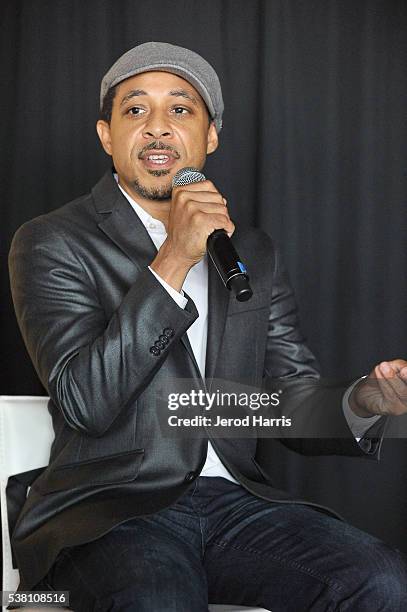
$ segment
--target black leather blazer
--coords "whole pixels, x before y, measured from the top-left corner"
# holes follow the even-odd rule
[[[236,248],[248,267],[255,296],[248,302],[238,303],[222,285],[213,266],[209,263],[209,316],[205,382],[201,378],[186,333],[198,314],[192,299],[182,310],[147,268],[157,251],[141,222],[126,200],[109,170],[89,194],[23,225],[14,236],[9,259],[12,294],[18,321],[27,348],[37,372],[50,397],[49,407],[55,431],[49,467],[33,482],[13,533],[12,544],[21,577],[19,590],[30,589],[47,573],[61,548],[94,540],[118,524],[136,515],[154,512],[174,502],[199,474],[206,458],[207,438],[165,438],[160,434],[157,394],[169,379],[190,379],[197,388],[211,388],[213,377],[257,386],[277,378],[285,382],[303,377],[318,384],[317,365],[299,330],[296,305],[279,254],[270,238],[260,230],[238,228],[233,238]],[[254,494],[269,500],[292,501],[288,493],[273,488],[266,459],[273,439],[258,440],[253,432],[246,438],[211,440],[218,454],[235,478]],[[342,432],[344,440],[284,440],[287,445],[303,453],[365,454],[350,435],[341,408],[342,388],[331,388],[325,406],[320,391],[309,405]],[[149,349],[163,333],[169,342],[158,353]],[[370,453],[377,457],[377,446]]]

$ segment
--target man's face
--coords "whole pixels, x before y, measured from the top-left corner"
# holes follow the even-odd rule
[[[183,79],[170,73],[151,71],[126,79],[117,88],[113,104],[110,127],[105,121],[98,121],[97,130],[104,149],[111,156],[121,184],[145,199],[160,200],[170,199],[172,178],[179,169],[188,166],[202,169],[207,155],[216,149],[218,142],[216,130],[214,124],[209,122],[208,113],[204,102],[193,86]]]

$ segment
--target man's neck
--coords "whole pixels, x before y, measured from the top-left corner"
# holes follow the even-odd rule
[[[163,201],[152,200],[145,198],[135,191],[119,177],[118,183],[124,191],[129,194],[132,199],[148,213],[152,217],[162,222],[167,229],[171,200],[161,200]]]

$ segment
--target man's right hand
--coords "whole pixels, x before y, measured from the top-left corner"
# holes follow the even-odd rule
[[[190,268],[201,260],[206,252],[207,239],[212,232],[217,229],[224,229],[230,237],[234,231],[235,227],[229,216],[225,200],[210,180],[184,186],[174,187],[167,225],[167,237],[150,267],[164,280],[177,291],[181,289],[186,276]]]

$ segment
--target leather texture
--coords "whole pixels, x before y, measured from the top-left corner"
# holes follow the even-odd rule
[[[184,310],[179,307],[148,269],[157,251],[140,220],[119,190],[109,170],[89,194],[23,225],[14,236],[9,261],[12,294],[18,321],[27,348],[37,372],[50,397],[49,408],[55,431],[49,466],[34,480],[14,530],[12,543],[21,578],[19,590],[28,590],[42,579],[62,548],[94,540],[120,523],[136,515],[153,513],[174,502],[200,473],[206,458],[207,438],[167,438],[160,434],[160,407],[156,397],[171,379],[190,379],[193,388],[211,390],[213,378],[245,383],[254,387],[306,383],[306,414],[315,415],[344,435],[342,439],[282,439],[287,446],[305,454],[341,454],[366,455],[351,436],[341,409],[343,386],[321,387],[317,364],[300,331],[294,297],[279,254],[269,236],[258,229],[238,228],[233,237],[235,246],[247,266],[254,295],[250,301],[238,303],[224,287],[209,261],[209,302],[208,335],[205,381],[201,378],[186,332],[199,313],[190,297]],[[274,439],[258,439],[253,431],[248,438],[212,439],[212,444],[233,476],[252,493],[265,499],[293,502],[287,492],[274,489],[267,457]],[[149,350],[163,334],[166,338],[158,352]],[[368,456],[378,458],[379,441]]]

